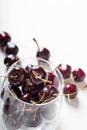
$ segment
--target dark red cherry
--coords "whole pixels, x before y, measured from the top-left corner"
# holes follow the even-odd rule
[[[11,40],[11,36],[6,32],[1,32],[0,35],[0,47],[3,48],[6,44],[7,42]]]
[[[32,101],[37,102],[39,103],[40,99],[37,89],[36,91],[32,91],[31,93],[31,97],[30,101],[32,104]]]
[[[84,80],[86,76],[85,72],[80,68],[78,68],[72,72],[73,77],[76,82],[79,82],[84,81]]]
[[[54,99],[56,96],[57,98],[57,96],[59,92],[55,86],[53,85],[48,85],[48,86],[44,88],[38,93],[41,100],[42,99],[41,103],[42,102],[47,102]]]
[[[61,73],[64,79],[65,78],[70,78],[72,69],[70,65],[64,64],[59,64],[57,68],[58,68],[58,69]]]
[[[30,102],[30,94],[29,93],[25,93],[20,97],[20,101],[21,100],[25,102]]]
[[[50,51],[46,48],[45,47],[41,48],[40,48],[38,43],[34,37],[33,40],[36,44],[38,49],[38,50],[36,54],[36,57],[41,58],[47,60],[49,60],[50,56]]]
[[[35,89],[36,89],[34,84],[29,80],[31,79],[26,79],[24,85],[22,87],[23,92],[25,93],[35,91]]]
[[[12,42],[7,42],[6,46],[4,47],[4,51],[7,55],[11,54],[16,55],[17,54],[19,49],[18,49],[17,45],[16,45]]]
[[[50,56],[50,52],[47,48],[43,47],[42,49],[41,47],[39,52],[38,50],[36,56],[39,58],[46,59],[44,60],[49,60]]]
[[[57,88],[53,85],[49,85],[47,86],[48,92],[50,97],[55,97],[55,95],[53,94],[58,94],[59,92]],[[57,96],[58,95],[56,95],[56,96]]]
[[[4,60],[4,64],[8,67],[9,67],[14,63],[20,59],[15,55],[9,54],[11,55],[7,55]]]
[[[3,111],[6,115],[9,114],[10,102],[10,100],[11,99],[7,98],[3,106]]]
[[[34,66],[34,67],[30,69],[30,80],[31,80],[33,84],[38,85],[38,86],[43,84],[43,79],[47,78],[46,77],[46,73],[44,69],[42,67],[38,66]]]
[[[8,76],[8,80],[10,84],[10,85],[15,86],[17,86],[18,88],[18,86],[23,84],[25,80],[26,75],[24,69],[21,67],[15,67],[9,72]]]
[[[30,64],[25,67],[25,72],[26,72],[28,79],[29,77],[30,69],[34,66]]]
[[[69,93],[71,95],[69,96],[71,99],[76,97],[78,90],[77,91],[77,86],[75,84],[69,83],[64,86],[63,92],[67,98]]]
[[[47,80],[50,81],[51,81],[50,84],[54,85],[54,86],[58,87],[59,83],[58,77],[53,73],[51,72],[47,72]],[[48,84],[49,84],[49,82],[47,83]]]

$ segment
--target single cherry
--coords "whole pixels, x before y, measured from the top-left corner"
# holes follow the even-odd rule
[[[40,99],[42,99],[41,102],[48,102],[52,100],[57,97],[57,96],[59,92],[57,88],[53,85],[48,85],[48,86],[43,88],[38,94],[39,94]]]
[[[75,69],[77,70],[73,70],[72,74],[74,78],[75,81],[78,82],[84,81],[84,80],[86,76],[85,72],[80,68]]]
[[[61,73],[63,77],[64,78],[70,78],[72,69],[70,65],[66,64],[59,64],[57,68],[58,68],[58,69]]]
[[[17,45],[16,45],[12,42],[7,42],[6,46],[4,47],[4,51],[7,55],[11,54],[16,55],[17,54],[19,49],[18,49]]]
[[[53,97],[57,97],[57,95],[59,92],[57,88],[53,85],[48,85],[47,87],[50,98]]]
[[[9,41],[11,41],[11,36],[6,32],[1,32],[0,35],[0,47],[2,48],[7,45],[5,44]]]
[[[58,87],[59,83],[58,77],[52,72],[47,72],[47,80],[52,82],[46,84],[51,84],[57,87]]]
[[[39,103],[40,99],[37,89],[36,91],[32,91],[31,94],[30,103],[36,102],[34,103]]]
[[[46,77],[46,73],[44,69],[42,67],[38,66],[33,66],[30,70],[30,80],[31,80],[33,84],[38,85],[37,87],[39,87],[40,86],[41,88],[41,84],[43,88],[43,84],[44,82],[43,81]]]
[[[9,67],[14,63],[20,59],[15,55],[9,54],[11,55],[7,55],[4,60],[4,64],[8,67]]]
[[[39,49],[41,50],[39,51],[37,51],[36,57],[41,58],[47,60],[49,60],[50,56],[50,53],[48,49],[44,47]]]
[[[10,85],[15,86],[17,86],[18,88],[18,86],[23,84],[25,80],[26,75],[24,69],[21,67],[15,67],[9,72],[8,76],[8,80],[10,84]]]
[[[41,48],[40,48],[38,43],[34,37],[33,39],[37,46],[38,50],[36,56],[36,57],[41,58],[47,60],[49,60],[50,56],[50,51],[46,48],[45,47]]]
[[[63,91],[63,92],[67,98],[69,95],[69,99],[70,97],[71,99],[76,97],[78,90],[77,91],[77,86],[75,84],[69,83],[65,85]]]
[[[29,92],[29,93],[36,90],[36,88],[34,84],[29,80],[31,79],[25,79],[25,82],[23,86],[22,87],[22,91],[25,93]]]
[[[29,75],[30,71],[30,70],[33,66],[34,65],[30,64],[25,67],[25,71],[27,75],[27,78],[29,78],[30,73]]]

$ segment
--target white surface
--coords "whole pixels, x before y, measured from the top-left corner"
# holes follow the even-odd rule
[[[17,41],[17,44],[20,48],[19,55],[21,58],[35,56],[36,50],[36,46],[32,40],[34,36],[38,41],[40,45],[40,46],[44,46],[48,48],[51,52],[51,58],[50,60],[56,65],[60,63],[65,63],[69,64],[75,68],[80,67],[84,69],[87,73],[87,50],[86,46],[87,42],[87,5],[86,0],[34,0],[0,0],[0,30],[8,31],[12,37],[13,41]],[[70,105],[63,97],[63,99],[60,122],[59,126],[56,130],[87,130],[87,89],[82,91],[78,94],[78,95],[77,99],[73,100]],[[2,59],[0,54],[0,61]]]

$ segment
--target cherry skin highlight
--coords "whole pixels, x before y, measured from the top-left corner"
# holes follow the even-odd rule
[[[70,96],[69,96],[71,99],[76,97],[78,90],[77,91],[77,86],[75,84],[69,83],[64,86],[63,92],[67,98],[69,93]]]
[[[59,83],[58,78],[53,72],[47,72],[47,80],[52,82],[46,84],[51,84],[55,86],[56,87],[58,87]]]
[[[29,93],[25,93],[20,97],[20,101],[21,100],[25,102],[28,102],[29,104],[30,100],[30,94]]]
[[[6,46],[7,42],[11,41],[11,35],[10,37],[9,33],[5,32],[1,32],[0,35],[0,46],[2,49]]]
[[[30,71],[30,79],[32,82],[34,84],[39,86],[39,85],[43,84],[43,80],[41,80],[46,78],[46,73],[44,69],[42,67],[38,66],[34,66]]]
[[[57,97],[59,92],[57,88],[53,85],[48,85],[48,86],[42,89],[39,93],[40,100],[43,96],[43,98],[41,102],[46,102],[50,101],[56,97]]]
[[[29,92],[29,93],[36,90],[36,88],[34,84],[29,80],[31,79],[26,79],[24,85],[22,87],[22,91],[25,93]]]
[[[85,72],[80,68],[75,69],[77,70],[73,70],[72,74],[74,78],[75,81],[78,82],[84,81],[84,80],[86,76]]]
[[[37,51],[36,57],[41,58],[47,60],[49,60],[50,56],[50,51],[46,48],[44,47],[39,50],[41,51]]]
[[[9,55],[7,55],[4,60],[4,64],[8,67],[9,67],[14,63],[20,59],[16,56],[11,54]]]
[[[9,72],[8,76],[8,80],[10,84],[10,85],[17,86],[17,87],[21,85],[22,85],[25,80],[26,75],[24,69],[21,67],[15,67]]]
[[[50,51],[46,48],[45,47],[41,48],[40,48],[38,43],[36,39],[34,37],[33,40],[36,44],[37,46],[38,51],[37,49],[36,57],[41,58],[47,60],[49,60],[50,56]]]
[[[6,46],[4,48],[4,53],[8,55],[11,54],[16,55],[17,54],[19,50],[17,46],[18,45],[16,45],[12,42],[7,42]]]
[[[61,73],[64,79],[66,78],[70,78],[72,69],[70,65],[66,64],[59,64],[58,68],[57,66],[58,69]]]

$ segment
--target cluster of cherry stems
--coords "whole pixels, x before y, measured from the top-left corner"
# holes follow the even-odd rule
[[[78,88],[76,84],[72,83],[72,81],[77,82],[75,83],[83,82],[85,80],[86,76],[85,72],[80,68],[78,68],[72,71],[72,69],[70,65],[66,64],[60,64],[55,68],[58,69],[61,73],[62,75],[64,80],[64,84],[63,93],[68,99],[69,100],[75,98],[77,94],[79,91],[80,90],[87,87],[86,83],[84,86],[80,86],[78,90]],[[32,65],[30,66],[26,66],[25,71],[26,69],[27,76],[29,71],[30,75],[30,77],[32,82],[37,85],[41,86],[44,81],[45,86],[47,83],[47,87],[49,85],[49,87],[48,88],[50,92],[50,96],[51,94],[53,97],[53,93],[55,98],[56,94],[58,97],[58,90],[55,89],[54,84],[55,86],[55,81],[54,81],[56,77],[53,73],[48,73],[48,79],[44,79],[45,75],[46,75],[44,70],[41,67],[35,68],[36,67]],[[19,60],[18,54],[17,56],[19,50],[17,45],[16,44],[12,42],[11,36],[7,32],[3,32],[1,33],[0,34],[0,47],[1,51],[5,54],[4,64],[6,65],[7,69],[14,63]],[[10,72],[8,79],[11,85],[14,86],[20,85],[19,82],[14,82],[19,79],[16,79],[19,78],[20,82],[23,81],[24,72],[23,68],[21,68],[18,70],[18,68],[13,68],[15,69],[11,71],[13,72]],[[38,57],[46,60],[49,61],[50,57],[50,52],[47,48],[43,47],[42,49],[40,48],[38,43],[34,37],[33,40],[36,44],[37,46],[37,50],[36,57]],[[19,89],[17,88],[13,90],[15,91],[14,92],[17,97],[26,102],[30,101],[29,100],[30,95],[27,92],[24,96],[23,94],[20,98],[21,93]],[[47,98],[48,94],[48,90],[46,95],[46,89],[42,89],[44,90],[44,93],[42,90],[40,94],[39,92],[40,99],[37,99],[39,97],[35,97],[39,102],[37,103],[41,103],[44,97]],[[30,90],[30,86],[32,91],[34,88],[33,83],[32,85],[29,79],[27,79],[26,83],[28,84],[24,89],[23,87],[23,92],[31,91]],[[17,71],[19,71],[20,75],[22,74],[21,80],[18,76],[15,77],[13,74]],[[39,74],[40,78],[40,79],[33,76],[35,76],[37,77]],[[30,68],[34,68],[30,70]],[[3,92],[2,95],[0,96],[3,96]],[[30,102],[32,103],[31,100]],[[13,75],[13,77],[11,76]],[[48,84],[52,84],[50,85]]]

